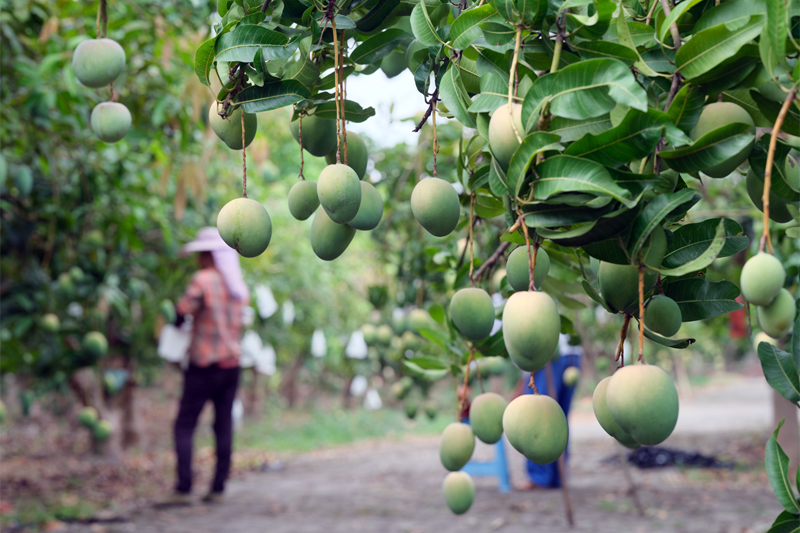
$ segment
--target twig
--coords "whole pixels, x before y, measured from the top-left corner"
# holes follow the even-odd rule
[[[762,196],[763,210],[763,231],[759,246],[759,252],[763,252],[765,243],[768,245],[769,252],[773,254],[773,250],[769,230],[769,197],[771,186],[772,169],[777,142],[777,138],[789,109],[796,95],[797,87],[796,84],[788,93],[779,113],[772,130],[767,157],[764,179],[764,188]]]
[[[344,91],[345,91],[344,68],[344,48],[346,47],[345,34],[345,30],[342,30],[340,39],[343,44],[342,48],[340,50],[340,57],[339,66],[340,70],[339,79],[340,86],[339,93],[339,104],[341,107],[342,137],[342,141],[344,152],[344,164],[348,165],[347,137],[345,113],[345,101],[346,97]]]
[[[267,10],[271,2],[271,0],[264,0],[264,2],[262,5],[261,9],[261,13],[266,13]]]
[[[242,134],[242,150],[243,172],[243,197],[247,199],[247,192],[246,187],[247,187],[246,164],[246,157],[245,134],[244,109],[240,109],[241,126]]]
[[[435,103],[438,99],[438,87],[432,95],[427,109],[421,120],[417,125],[412,131],[413,133],[419,132],[427,121],[431,114],[435,105]]]
[[[673,43],[675,51],[679,49],[681,45],[681,40],[679,31],[675,22],[670,27],[670,31],[673,38]],[[661,2],[665,16],[669,16],[671,12],[671,8],[668,0],[661,0]]]
[[[528,382],[528,387],[534,391],[534,394],[539,394],[538,388],[536,387],[535,382],[534,376],[535,374],[533,371],[530,375],[529,384]]]
[[[521,144],[522,142],[522,138],[519,131],[518,132],[514,121],[513,112],[514,84],[515,76],[517,69],[521,40],[521,36],[523,27],[522,23],[517,25],[515,40],[515,47],[512,59],[512,62],[509,74],[508,95],[508,106],[511,125],[517,140]]]
[[[465,376],[463,385],[461,398],[460,405],[459,418],[465,407],[467,388],[470,370],[470,366],[472,362],[475,350],[473,345],[470,351],[469,357],[467,363],[465,372]]]
[[[107,10],[107,0],[100,0],[98,7],[97,19],[96,26],[96,31],[97,39],[103,38],[107,38],[107,25],[108,21]],[[102,27],[102,35],[101,32],[101,25]]]
[[[438,177],[437,168],[437,157],[439,150],[438,140],[437,136],[436,127],[436,114],[437,112],[435,107],[436,105],[437,98],[435,95],[431,100],[432,110],[431,117],[433,133],[432,149],[433,153],[433,177]]]
[[[302,133],[302,124],[303,114],[301,113],[298,118],[299,124],[298,135],[300,147],[300,164],[299,177],[303,180],[305,180],[304,173],[303,174],[304,164],[303,144]]]
[[[475,285],[475,278],[473,277],[474,265],[474,236],[473,232],[474,216],[474,207],[476,196],[474,192],[470,195],[470,208],[469,223],[468,242],[470,257],[469,277],[473,288]]]
[[[626,339],[630,320],[631,320],[631,315],[625,313],[623,325],[620,331],[620,339],[618,347],[615,356],[615,361],[619,361],[621,357],[621,366],[624,366],[624,343]]]
[[[511,243],[504,240],[498,247],[489,259],[481,265],[474,275],[479,280],[481,279],[484,273],[489,271],[497,262],[504,253],[509,247]]]
[[[523,231],[526,243],[529,259],[528,263],[529,269],[529,284],[528,291],[536,291],[534,283],[534,277],[536,258],[539,246],[538,241],[534,238],[533,250],[531,247],[531,241],[528,230],[527,224],[521,224]]]
[[[645,268],[644,263],[640,262],[638,268],[639,319],[639,336],[638,357],[639,363],[644,363],[643,351],[644,333],[644,272]]]
[[[340,102],[339,85],[339,57],[337,33],[335,21],[335,17],[329,17],[332,27],[334,46],[334,67],[335,87],[336,119],[337,123],[336,132],[337,141],[336,160],[336,164],[341,164],[341,135],[340,130],[341,122],[339,102]],[[332,8],[330,6],[334,4],[333,0],[330,0],[328,12],[332,12]]]

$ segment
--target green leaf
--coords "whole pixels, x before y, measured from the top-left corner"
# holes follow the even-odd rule
[[[295,80],[308,87],[314,83],[320,77],[320,71],[317,65],[313,61],[310,53],[311,39],[310,36],[301,40],[299,44],[300,55],[298,59],[288,64],[285,69],[282,78],[284,80]]]
[[[450,38],[452,46],[458,50],[462,50],[471,45],[474,41],[482,36],[481,24],[495,20],[499,20],[495,8],[489,4],[463,11],[455,20],[450,29]]]
[[[353,20],[346,16],[341,14],[336,14],[334,20],[336,27],[337,33],[343,30],[351,30],[356,29],[356,24]],[[325,19],[324,15],[321,17],[316,19],[317,24],[321,27],[325,27]],[[332,24],[328,23],[325,31],[332,31]]]
[[[767,342],[760,342],[757,350],[764,374],[764,375],[771,387],[777,391],[788,400],[795,403],[800,401],[800,383],[792,355]]]
[[[606,311],[610,313],[615,313],[605,301],[599,293],[586,279],[582,280],[582,285],[587,295],[594,301],[602,306]]]
[[[195,72],[200,81],[203,85],[210,86],[211,83],[209,75],[214,61],[214,51],[217,38],[216,36],[203,42],[197,49],[195,53],[194,64]]]
[[[618,17],[616,26],[619,42],[623,46],[629,49],[635,55],[633,62],[637,69],[643,74],[650,77],[658,75],[642,58],[637,49],[629,28],[628,22],[621,12]]]
[[[459,69],[450,64],[439,86],[439,94],[442,100],[449,110],[457,120],[467,127],[476,128],[476,123],[474,117],[467,110],[471,104],[471,100],[460,78]]]
[[[507,174],[507,186],[512,196],[517,197],[522,186],[531,164],[536,155],[544,151],[550,150],[563,149],[559,143],[559,137],[553,133],[543,132],[535,132],[523,139],[522,143],[515,152],[509,164],[509,168]]]
[[[391,53],[401,43],[409,39],[408,34],[401,29],[395,28],[394,27],[369,38],[355,48],[349,57],[354,62],[358,64],[371,64],[376,62]]]
[[[638,54],[633,50],[620,44],[601,41],[583,41],[581,42],[572,44],[571,48],[575,50],[584,59],[606,58],[619,60],[631,67],[639,58]]]
[[[778,516],[775,520],[772,525],[773,527],[777,525],[781,524],[785,522],[789,522],[798,521],[798,516],[785,510],[778,515]],[[796,479],[800,480],[800,478]]]
[[[267,29],[257,25],[240,25],[230,32],[220,36],[216,42],[215,51],[215,60],[232,62],[236,61],[248,63],[253,62],[256,52],[261,49],[264,61],[287,59],[293,51],[288,49],[287,45],[289,40],[286,36],[278,32]]]
[[[659,155],[670,168],[683,173],[691,173],[701,171],[724,162],[738,154],[754,141],[754,136],[751,131],[752,127],[748,124],[740,123],[733,123],[714,130],[695,141],[692,145],[672,150],[662,151]]]
[[[724,23],[730,27],[736,27],[747,23],[752,15],[765,15],[767,12],[766,0],[737,0],[725,2],[705,12],[697,21],[694,25],[692,31],[695,33]]]
[[[685,263],[670,269],[662,267],[658,269],[662,276],[671,276],[678,277],[701,270],[711,264],[719,255],[726,243],[726,233],[725,222],[723,219],[719,219],[713,239],[706,247],[704,251]]]
[[[682,205],[691,201],[695,193],[692,189],[683,189],[672,193],[659,195],[643,209],[641,214],[636,220],[633,225],[631,237],[628,246],[628,254],[632,259],[636,259],[650,234],[666,218],[668,214]]]
[[[751,17],[748,23],[734,30],[730,30],[724,25],[716,26],[694,34],[678,51],[676,55],[676,67],[686,79],[691,79],[699,76],[709,71],[727,59],[736,55],[740,48],[760,35],[765,19],[764,15],[756,15]]]
[[[356,102],[349,100],[345,100],[344,113],[346,120],[358,123],[363,122],[376,114],[374,107],[363,108]],[[336,120],[336,103],[333,101],[328,101],[317,106],[314,115],[323,118],[327,118],[332,120]]]
[[[800,519],[794,518],[793,519],[784,521],[772,526],[766,533],[800,533]]]
[[[370,32],[380,27],[382,23],[386,20],[400,3],[400,0],[382,0],[375,5],[368,13],[356,21],[356,26],[359,31],[366,33]]]
[[[507,21],[514,24],[522,22],[521,15],[517,7],[517,0],[490,0],[490,2],[501,16]]]
[[[637,209],[632,210],[626,209],[622,209],[602,216],[592,223],[591,227],[584,234],[573,236],[554,236],[548,237],[554,242],[562,246],[577,247],[582,247],[597,242],[601,242],[620,235],[624,230],[628,228],[639,212]],[[539,230],[544,237],[543,230]]]
[[[706,91],[702,86],[692,85],[686,85],[678,92],[669,107],[667,114],[678,128],[687,132],[691,130],[696,124],[699,118],[705,103]]]
[[[444,377],[450,372],[446,369],[425,369],[415,363],[405,359],[402,364],[405,373],[411,376],[428,381],[435,381]]]
[[[670,32],[670,26],[678,21],[682,15],[701,1],[702,0],[686,0],[672,8],[670,15],[665,18],[661,24],[658,37],[658,41],[663,42]]]
[[[485,41],[491,45],[498,46],[508,43],[515,38],[515,30],[507,24],[500,24],[493,22],[487,22],[480,25]]]
[[[625,64],[619,61],[608,59],[593,59],[567,66],[563,70],[540,77],[534,82],[523,103],[522,118],[526,131],[531,131],[538,120],[539,113],[546,101],[550,101],[550,110],[553,115],[576,120],[582,120],[604,115],[610,112],[617,103],[643,111],[647,111],[647,98],[645,90],[641,87]]]
[[[220,16],[220,17],[224,17],[227,13],[228,12],[228,8],[229,0],[217,0],[217,11]]]
[[[796,315],[793,332],[792,341],[793,360],[796,368],[800,368],[800,296],[795,300]]]
[[[526,215],[525,219],[527,227],[538,228],[560,226],[566,226],[595,221],[609,212],[614,209],[612,205],[602,209],[592,209],[582,205],[574,206],[559,204],[537,202],[532,204],[521,203],[522,210]]]
[[[426,2],[423,0],[413,8],[410,18],[411,27],[415,38],[421,43],[427,46],[436,46],[444,44],[441,38],[438,34],[427,9]]]
[[[712,218],[699,223],[687,224],[680,227],[674,232],[673,237],[662,262],[662,267],[668,269],[675,268],[693,261],[707,250],[715,238],[717,227],[722,221],[725,231],[723,238],[725,242],[717,257],[728,257],[746,249],[749,244],[749,238],[744,234],[741,226],[734,220],[723,218]]]
[[[475,349],[486,357],[499,356],[507,357],[507,351],[504,343],[503,332],[501,330],[488,338],[481,341],[474,342]]]
[[[491,192],[498,196],[508,196],[509,194],[505,173],[496,158],[492,157],[489,175],[489,183]]]
[[[504,81],[495,71],[491,71],[480,77],[480,93],[467,110],[471,113],[491,112],[507,102],[507,81]],[[520,132],[521,136],[524,133]]]
[[[789,470],[790,460],[778,442],[778,436],[785,419],[782,419],[766,446],[766,456],[765,460],[767,473],[770,483],[778,500],[787,511],[794,514],[800,513],[800,504],[794,494],[791,483]],[[759,346],[759,357],[761,357],[761,347],[770,344],[762,342]],[[795,370],[795,383],[797,380],[797,375]]]
[[[434,321],[440,324],[444,325],[446,321],[446,317],[444,309],[440,304],[433,304],[429,310],[429,314]]]
[[[599,260],[615,264],[620,264],[627,265],[632,262],[625,248],[625,235],[624,233],[613,238],[585,245],[581,248],[590,256]]]
[[[242,91],[237,97],[237,104],[241,106],[244,111],[248,113],[255,113],[272,110],[291,105],[305,99],[310,98],[311,94],[309,90],[303,85],[297,81],[292,80],[275,83],[270,83],[260,87],[256,86],[250,87]]]
[[[444,369],[449,368],[449,365],[437,358],[429,356],[417,356],[406,360],[424,369]]]
[[[688,322],[708,319],[741,309],[743,305],[735,300],[739,295],[739,288],[734,284],[727,281],[709,282],[699,278],[671,280],[665,288],[665,295],[674,300],[680,308],[683,322]]]
[[[442,331],[438,329],[421,328],[418,332],[421,336],[432,342],[441,348],[446,351],[449,350],[447,346],[450,340],[450,338],[447,334]]]
[[[765,97],[756,91],[750,91],[750,95],[756,103],[760,112],[773,124],[777,118],[782,104],[773,101]],[[795,106],[791,106],[786,114],[782,128],[782,131],[796,136],[800,135],[800,112]]]
[[[800,201],[800,192],[793,188],[791,183],[791,178],[788,177],[784,167],[790,148],[788,145],[778,140],[774,156],[771,181],[771,192],[782,198],[794,202]],[[756,145],[749,159],[751,168],[758,179],[763,184],[765,174],[767,154],[769,142],[769,135],[763,137]]]
[[[568,142],[575,141],[582,138],[585,134],[596,134],[601,133],[612,128],[609,114],[585,120],[575,120],[558,117],[553,117],[551,121],[549,131],[560,136],[562,142]]]
[[[568,192],[589,192],[596,195],[604,195],[609,196],[629,207],[635,206],[636,202],[632,200],[630,192],[618,186],[604,167],[592,161],[572,156],[560,155],[549,158],[537,168],[539,178],[533,182],[534,198],[538,200],[545,200],[557,194]]]
[[[788,68],[785,57],[786,53],[787,27],[787,0],[766,0],[767,7],[766,22],[759,41],[759,50],[762,62],[768,73],[770,78],[775,78],[774,68],[777,64]]]
[[[692,338],[678,339],[672,339],[660,336],[646,328],[644,330],[644,336],[653,341],[661,345],[676,349],[683,349],[687,348],[692,344],[696,342],[696,339]]]
[[[675,127],[668,115],[656,109],[650,109],[644,113],[632,108],[618,126],[598,135],[587,135],[567,148],[564,154],[587,158],[609,167],[616,167],[624,163],[645,157],[653,151],[667,128],[671,129],[671,137],[676,143],[680,142],[687,144],[691,142],[689,138]]]

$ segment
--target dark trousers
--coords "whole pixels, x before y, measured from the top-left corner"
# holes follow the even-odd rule
[[[176,491],[189,494],[192,487],[192,468],[193,434],[200,414],[207,401],[212,401],[215,409],[214,430],[216,442],[216,470],[211,489],[215,492],[222,492],[229,473],[231,460],[233,423],[232,418],[232,408],[239,381],[239,368],[220,368],[216,365],[201,367],[190,365],[184,373],[184,387],[179,410],[174,429],[175,446],[177,457],[177,474],[178,480]]]

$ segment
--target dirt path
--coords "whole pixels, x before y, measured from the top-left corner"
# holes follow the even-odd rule
[[[733,471],[685,470],[633,471],[647,516],[638,516],[626,492],[628,487],[621,466],[605,461],[617,452],[612,440],[597,432],[596,423],[584,404],[578,404],[571,419],[571,485],[577,525],[570,531],[564,518],[562,496],[559,491],[499,494],[495,479],[476,479],[477,493],[472,509],[465,515],[455,518],[444,504],[439,488],[445,473],[438,460],[438,438],[411,439],[370,443],[294,457],[283,471],[254,474],[230,484],[226,502],[216,507],[198,506],[168,512],[144,509],[129,517],[130,521],[112,525],[72,526],[67,531],[195,533],[218,532],[322,533],[369,532],[393,533],[502,532],[556,532],[571,531],[607,533],[650,532],[744,533],[765,531],[780,509],[760,468],[746,468]],[[756,451],[764,443],[764,432],[771,422],[769,391],[762,377],[707,391],[682,401],[681,416],[676,432],[666,444],[711,453],[731,453],[730,443],[748,433]],[[520,478],[523,466],[521,456],[511,456],[512,478]],[[480,447],[476,453],[479,457],[492,453],[490,447]]]

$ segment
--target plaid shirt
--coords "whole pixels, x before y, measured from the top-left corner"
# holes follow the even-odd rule
[[[195,273],[187,290],[175,308],[179,315],[191,314],[194,318],[191,344],[189,348],[189,359],[192,364],[202,367],[206,367],[216,363],[222,368],[238,367],[241,353],[240,341],[242,325],[242,309],[245,302],[231,299],[221,275],[215,268],[206,268]]]

